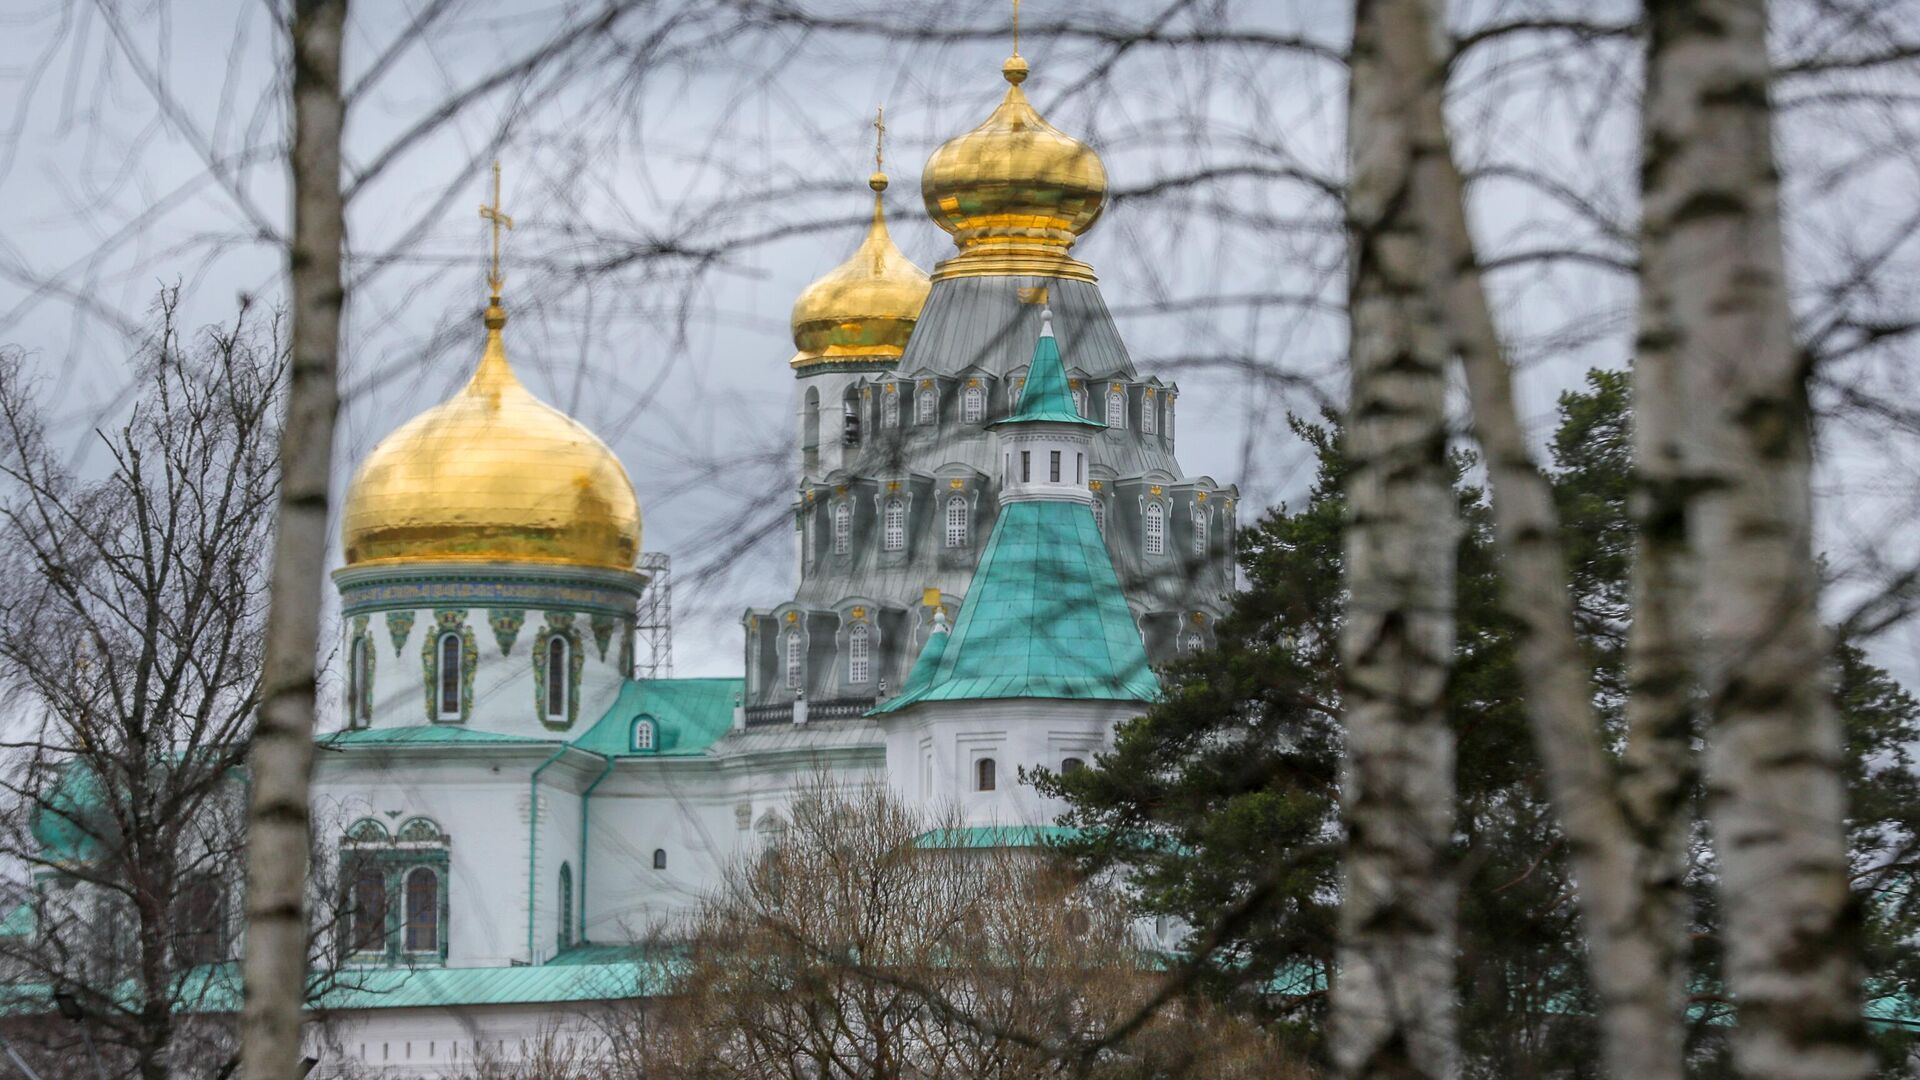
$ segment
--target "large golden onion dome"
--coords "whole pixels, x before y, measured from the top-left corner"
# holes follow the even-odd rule
[[[1067,255],[1074,241],[1096,221],[1103,209],[1107,184],[1105,167],[1094,150],[1048,124],[1030,105],[1021,88],[1029,72],[1027,62],[1017,52],[1003,64],[1002,73],[1010,85],[1002,102],[982,125],[941,145],[927,162],[922,179],[924,204],[936,223],[953,235],[961,254],[936,266],[934,280],[967,276],[1035,275],[1094,281],[1091,268]]]
[[[508,364],[501,334],[507,318],[496,297],[486,313],[487,340],[484,354],[468,384],[449,400],[421,414],[384,439],[361,465],[348,490],[343,523],[344,558],[349,566],[414,562],[501,561],[632,570],[641,545],[641,515],[628,475],[616,455],[584,426],[529,393]]]
[[[930,277],[901,253],[889,236],[881,197],[888,183],[885,173],[875,171],[868,183],[875,193],[872,220],[865,239],[851,257],[803,290],[794,304],[790,323],[797,352],[791,362],[796,368],[825,363],[865,363],[894,360],[901,355],[929,291]]]

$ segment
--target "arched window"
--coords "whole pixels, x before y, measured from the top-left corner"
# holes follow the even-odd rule
[[[1086,415],[1086,393],[1085,388],[1075,385],[1071,392],[1075,413],[1082,416]]]
[[[350,889],[348,919],[349,951],[354,952],[383,951],[386,943],[388,898],[386,878],[378,866],[367,864],[356,868]]]
[[[860,399],[856,390],[850,387],[843,398],[842,445],[846,447],[858,447],[861,443],[861,408]]]
[[[1098,531],[1104,540],[1106,521],[1106,514],[1104,502],[1096,496],[1092,505],[1093,517]]]
[[[1204,644],[1203,639],[1198,630],[1192,630],[1182,639],[1182,647],[1183,651],[1191,654],[1200,652]]]
[[[424,817],[414,817],[405,822],[395,834],[395,842],[403,844],[428,844],[443,843],[446,836],[432,819]]]
[[[883,425],[891,428],[899,426],[899,395],[897,391],[897,384],[888,384],[883,395]]]
[[[976,385],[967,387],[963,396],[963,421],[967,423],[978,423],[982,418],[984,412],[985,392],[982,387]]]
[[[574,916],[573,883],[570,865],[564,862],[559,871],[558,887],[559,897],[559,925],[558,944],[563,949],[572,945],[574,937]]]
[[[931,387],[923,387],[918,393],[916,401],[916,423],[923,425],[935,423],[937,416],[937,392]]]
[[[1141,431],[1146,434],[1155,434],[1157,429],[1157,415],[1158,399],[1149,392],[1143,399]]]
[[[665,870],[667,867],[667,855],[664,849],[655,849],[652,856],[652,865],[654,870]]]
[[[437,951],[440,943],[439,926],[439,880],[434,871],[425,867],[418,867],[408,873],[405,880],[405,949],[410,952],[424,952]]]
[[[945,537],[946,548],[965,548],[968,543],[968,506],[964,496],[956,494],[950,497],[947,502]]]
[[[559,719],[567,716],[568,672],[568,652],[569,644],[563,636],[555,634],[548,638],[545,661],[546,665],[546,713],[549,718]]]
[[[1196,560],[1204,560],[1208,554],[1208,531],[1209,525],[1207,513],[1204,507],[1197,507],[1192,516],[1192,533],[1193,555]]]
[[[903,499],[891,498],[885,502],[883,517],[883,548],[887,551],[896,551],[903,550],[905,545],[905,511]]]
[[[185,967],[214,963],[226,958],[226,908],[225,895],[218,879],[209,875],[198,875],[188,879],[175,896],[172,915],[173,947],[176,964]]]
[[[1163,555],[1165,551],[1165,510],[1159,502],[1149,502],[1145,510],[1145,546],[1147,555]]]
[[[855,623],[849,631],[848,646],[848,682],[857,685],[868,683],[870,675],[870,631],[864,623]]]
[[[630,742],[632,750],[638,752],[648,752],[656,749],[656,725],[650,716],[643,716],[636,719],[633,723]]]
[[[366,635],[356,636],[350,666],[350,725],[354,727],[366,727],[370,725],[372,696],[371,677],[371,638]]]
[[[803,400],[801,444],[803,457],[803,471],[810,475],[818,472],[819,458],[818,452],[820,431],[820,396],[818,387],[809,387]]]
[[[796,628],[791,628],[786,632],[785,639],[786,682],[789,689],[797,689],[801,686],[804,669],[804,655],[800,631]]]
[[[1026,379],[1023,377],[1016,380],[1012,388],[1011,397],[1012,407],[1017,409],[1024,395],[1024,391]]]
[[[833,506],[832,533],[833,552],[837,555],[847,555],[850,547],[852,506],[848,501],[842,501]]]
[[[1126,399],[1124,392],[1120,390],[1111,390],[1107,396],[1106,405],[1106,423],[1108,427],[1117,429],[1125,427]]]
[[[1078,757],[1067,757],[1062,760],[1060,772],[1064,775],[1069,775],[1077,772],[1085,768],[1084,760]]]
[[[438,711],[441,719],[459,719],[461,715],[462,657],[463,640],[460,634],[453,632],[441,634],[438,645]]]
[[[1165,399],[1164,408],[1165,412],[1164,419],[1164,433],[1167,440],[1172,441],[1175,434],[1175,398],[1169,394]]]
[[[988,792],[996,790],[996,764],[993,758],[981,758],[976,763],[976,790],[982,792]]]

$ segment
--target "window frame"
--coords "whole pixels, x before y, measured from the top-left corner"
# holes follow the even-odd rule
[[[922,386],[916,391],[915,410],[915,425],[929,425],[938,423],[938,393],[936,388],[929,386]]]
[[[898,496],[888,496],[883,503],[882,514],[882,550],[888,552],[904,551],[906,546],[906,511],[905,500]]]
[[[557,929],[558,947],[564,950],[574,944],[574,893],[572,872],[569,862],[563,861],[558,873],[559,925]]]
[[[631,752],[640,753],[656,752],[658,745],[658,729],[653,717],[649,714],[641,714],[635,718],[630,727],[630,738],[629,743]]]
[[[783,636],[782,645],[785,652],[786,686],[788,690],[797,690],[802,688],[805,669],[805,652],[801,629],[796,626],[789,626]]]
[[[463,718],[462,700],[464,638],[458,630],[443,630],[435,642],[437,687],[435,693],[436,719],[442,722],[458,721]],[[449,696],[452,704],[449,709]]]
[[[973,790],[977,793],[989,793],[997,791],[997,764],[994,757],[984,756],[975,760],[974,765]]]
[[[442,886],[441,874],[436,868],[425,865],[414,865],[404,870],[401,878],[403,907],[401,952],[405,955],[438,954],[443,942],[441,902]],[[428,945],[416,945],[416,931],[422,928],[416,924],[416,902],[420,894],[415,887],[415,882],[423,874],[432,887],[426,895],[430,901],[426,907],[431,920],[424,930],[432,935]]]
[[[863,685],[871,681],[871,631],[865,622],[856,622],[848,630],[848,683],[854,685]]]
[[[949,549],[963,549],[969,546],[970,520],[969,506],[965,495],[955,493],[949,496],[946,505],[945,528],[945,547]]]
[[[985,389],[975,384],[965,388],[962,401],[962,419],[964,423],[977,424],[983,419],[985,410]]]
[[[1110,429],[1124,429],[1126,425],[1126,393],[1122,390],[1110,390],[1106,399],[1106,415],[1105,422]]]
[[[571,643],[564,634],[556,633],[548,635],[544,649],[546,654],[541,661],[546,667],[546,683],[543,710],[544,717],[549,721],[566,720],[568,713],[570,688],[568,675],[569,671]]]
[[[1166,552],[1166,512],[1164,506],[1158,500],[1148,501],[1143,516],[1143,551],[1147,556],[1163,556]]]

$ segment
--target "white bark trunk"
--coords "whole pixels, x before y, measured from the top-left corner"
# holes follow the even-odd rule
[[[242,1064],[248,1080],[288,1080],[296,1075],[300,1052],[301,1014],[307,971],[306,881],[309,846],[309,787],[315,702],[315,671],[327,545],[327,514],[333,435],[338,404],[336,370],[343,293],[342,258],[345,230],[340,178],[340,144],[344,113],[339,76],[348,0],[299,0],[293,5],[290,48],[294,129],[290,168],[294,232],[289,257],[293,358],[280,453],[281,486],[263,664],[262,705],[251,757]]]
[[[1668,800],[1649,829],[1636,828],[1621,798],[1595,706],[1589,666],[1575,634],[1572,591],[1552,487],[1536,461],[1517,411],[1507,356],[1484,285],[1469,228],[1462,178],[1454,161],[1443,109],[1444,59],[1432,46],[1439,23],[1428,2],[1394,4],[1395,24],[1381,37],[1388,68],[1404,77],[1415,158],[1412,204],[1422,219],[1427,286],[1465,370],[1474,427],[1488,471],[1496,544],[1502,556],[1502,605],[1522,628],[1517,647],[1527,715],[1545,767],[1547,785],[1567,839],[1588,945],[1607,1073],[1632,1080],[1680,1080],[1684,1076],[1683,971],[1684,921],[1673,850],[1661,841],[1684,828],[1683,806]]]
[[[1453,593],[1459,527],[1448,473],[1445,398],[1446,343],[1421,289],[1420,244],[1408,199],[1413,159],[1404,76],[1391,70],[1386,38],[1400,20],[1395,9],[1424,0],[1358,0],[1348,128],[1353,167],[1349,196],[1351,344],[1347,566],[1350,600],[1342,644],[1347,732],[1343,809],[1347,837],[1337,979],[1333,988],[1334,1058],[1343,1077],[1452,1078],[1458,1070],[1454,972],[1456,891],[1447,857],[1453,821],[1455,747],[1443,702],[1454,646]]]
[[[1771,131],[1765,6],[1762,0],[1676,0],[1651,6],[1644,197],[1652,327],[1675,361],[1688,440],[1685,455],[1697,589],[1700,670],[1707,711],[1707,798],[1719,865],[1728,984],[1739,1006],[1734,1059],[1742,1076],[1772,1080],[1851,1080],[1872,1073],[1861,1009],[1858,918],[1848,892],[1840,727],[1828,684],[1829,646],[1817,611],[1818,579],[1811,548],[1809,411],[1802,358],[1792,339]]]

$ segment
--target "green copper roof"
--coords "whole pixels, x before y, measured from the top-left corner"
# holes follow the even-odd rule
[[[1078,838],[1082,830],[1061,826],[982,826],[931,830],[916,837],[915,846],[922,849],[956,850],[961,849],[1042,847]]]
[[[702,753],[731,729],[735,697],[745,689],[742,678],[690,678],[678,679],[629,680],[623,686],[618,697],[601,719],[572,744],[576,747],[606,756],[684,756]],[[654,749],[637,751],[633,747],[633,723],[644,717],[654,724]]]
[[[531,737],[475,730],[456,724],[440,724],[400,727],[387,727],[352,729],[331,733],[318,740],[322,746],[333,748],[361,748],[419,746],[541,744],[559,741]]]
[[[1056,340],[1048,323],[1036,342],[1033,358],[1028,370],[1018,410],[994,425],[1041,421],[1074,424],[1096,428],[1105,428],[1103,423],[1081,416],[1075,405]]]
[[[1103,540],[1087,505],[1074,500],[1013,502],[1003,508],[951,632],[931,668],[923,673],[924,659],[916,667],[904,692],[873,711],[886,714],[922,701],[994,700],[1023,698],[1151,701],[1159,687]]]

